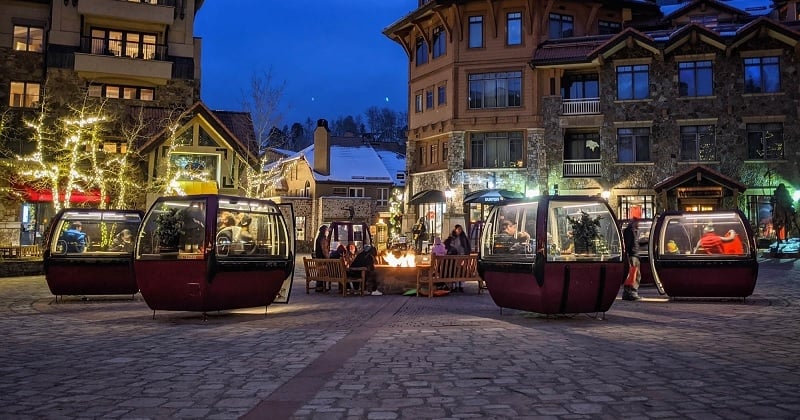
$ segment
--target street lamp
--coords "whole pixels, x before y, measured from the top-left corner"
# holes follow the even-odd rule
[[[608,201],[611,195],[610,191],[606,190],[604,190],[601,192],[601,196],[604,200]]]

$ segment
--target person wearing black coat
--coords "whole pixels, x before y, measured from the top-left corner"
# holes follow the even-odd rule
[[[328,227],[329,226],[325,225],[320,226],[318,236],[316,237],[314,249],[314,258],[329,258],[330,249],[330,244],[328,236]],[[315,292],[324,292],[324,282],[316,282]]]

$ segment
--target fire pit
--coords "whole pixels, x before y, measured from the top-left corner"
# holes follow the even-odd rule
[[[418,255],[414,254],[413,250],[401,251],[396,250],[392,251],[385,251],[381,254],[379,259],[382,263],[375,266],[376,279],[378,284],[378,288],[385,294],[401,294],[407,290],[416,288],[417,265],[424,265],[428,264],[430,260],[428,255]]]

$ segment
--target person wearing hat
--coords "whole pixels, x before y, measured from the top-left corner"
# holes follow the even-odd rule
[[[629,263],[629,272],[624,284],[622,298],[623,300],[632,301],[640,300],[641,298],[638,294],[638,289],[640,284],[641,278],[640,261],[638,256],[639,246],[636,236],[636,231],[638,228],[639,217],[633,216],[623,231],[623,240]]]
[[[707,223],[703,229],[703,233],[694,250],[694,253],[707,254],[723,254],[723,243],[722,239],[715,231],[714,225],[711,223]]]
[[[132,252],[133,248],[132,235],[131,231],[128,229],[124,229],[116,235],[108,251],[119,252]]]
[[[85,251],[87,239],[86,240],[86,235],[82,230],[82,223],[79,221],[74,221],[67,230],[63,232],[60,238],[60,241],[64,241],[66,245],[66,253],[81,253]]]

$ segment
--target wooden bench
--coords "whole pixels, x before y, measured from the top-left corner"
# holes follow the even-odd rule
[[[361,278],[348,278],[347,271],[343,259],[320,259],[303,257],[303,261],[305,269],[306,279],[306,293],[308,294],[310,290],[316,286],[311,286],[311,282],[322,282],[325,286],[325,290],[330,290],[333,283],[337,283],[342,295],[346,296],[346,287],[347,283],[360,284],[358,291],[363,297],[365,285],[366,270],[360,270]]]
[[[480,294],[486,288],[485,284],[478,274],[477,269],[477,255],[448,255],[446,256],[432,256],[430,268],[426,270],[418,270],[417,275],[417,296],[420,296],[420,286],[426,284],[428,288],[428,296],[433,297],[434,283],[452,283],[476,281],[478,284]]]

